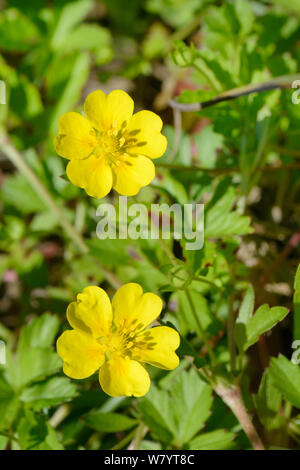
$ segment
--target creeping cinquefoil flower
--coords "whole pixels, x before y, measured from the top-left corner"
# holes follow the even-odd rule
[[[109,395],[114,397],[123,396],[143,396],[148,392],[150,385],[150,379],[145,367],[140,363],[147,363],[163,369],[173,369],[178,366],[179,360],[175,352],[180,343],[179,334],[170,327],[162,326],[146,329],[160,314],[162,307],[162,301],[157,295],[150,293],[143,293],[141,286],[135,283],[128,283],[118,289],[111,303],[108,296],[104,290],[95,286],[86,287],[77,297],[77,301],[71,303],[67,310],[67,318],[73,329],[64,332],[57,341],[57,352],[63,360],[63,369],[65,374],[71,378],[82,379],[88,377],[100,368],[99,380],[103,390]]]
[[[73,184],[82,188],[91,196],[98,198],[106,196],[113,187],[119,194],[129,196],[136,195],[141,188],[149,184],[155,176],[155,169],[152,159],[159,158],[164,154],[167,144],[166,138],[161,134],[162,122],[159,116],[152,112],[144,110],[133,115],[134,102],[128,94],[121,90],[115,90],[106,96],[100,89],[88,95],[84,105],[84,112],[86,117],[74,112],[68,112],[62,115],[59,120],[59,132],[55,139],[55,147],[58,154],[70,160],[67,166],[67,176]]]

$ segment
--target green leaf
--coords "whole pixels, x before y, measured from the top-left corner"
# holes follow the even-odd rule
[[[151,430],[158,439],[166,443],[171,443],[174,438],[174,425],[173,408],[168,393],[151,386],[150,390],[146,396],[139,402],[138,407],[144,422]]]
[[[291,12],[296,14],[296,15],[300,16],[300,6],[298,0],[273,0],[273,3],[278,5],[279,6],[280,6],[289,13]]]
[[[232,442],[235,436],[235,434],[222,429],[202,434],[198,436],[188,443],[188,449],[193,450],[227,450],[233,447],[233,443]]]
[[[294,284],[294,290],[295,290],[293,299],[294,307],[294,336],[295,340],[296,340],[300,338],[300,263],[299,265],[296,274]]]
[[[210,409],[212,402],[212,392],[211,387],[201,380],[197,372],[193,368],[188,372],[183,371],[177,375],[169,392],[158,389],[152,386],[146,397],[139,402],[139,408],[144,422],[159,439],[168,444],[172,443],[177,446],[181,446],[188,441],[202,428],[210,413]]]
[[[75,58],[71,73],[62,93],[53,111],[51,117],[49,138],[54,137],[58,131],[58,120],[61,115],[65,112],[70,111],[74,105],[79,99],[81,91],[87,79],[89,74],[90,64],[90,58],[88,52],[82,52],[77,54]]]
[[[18,436],[22,449],[27,450],[63,450],[63,447],[59,441],[55,430],[40,416],[29,410],[24,410],[23,415],[18,422],[17,431]]]
[[[51,406],[56,405],[68,401],[73,398],[77,396],[76,386],[68,378],[64,377],[54,377],[47,380],[37,384],[25,389],[20,396],[20,400],[31,405],[35,409],[40,409]]]
[[[240,24],[240,28],[239,35],[242,36],[247,36],[250,32],[252,30],[253,24],[255,20],[251,2],[244,0],[236,0],[234,3],[234,7],[236,16]]]
[[[97,65],[107,62],[112,57],[111,40],[111,36],[108,30],[96,24],[81,24],[68,35],[66,41],[63,46],[64,54],[68,51],[80,50],[84,49],[92,51],[96,54],[97,60]]]
[[[210,410],[212,403],[212,391],[210,386],[201,380],[198,373],[192,368],[187,374],[187,372],[180,374],[178,379],[172,388],[173,404],[173,409],[175,421],[175,431],[176,441],[182,443],[187,443],[203,426],[210,414]]]
[[[62,9],[52,36],[51,43],[52,48],[55,49],[65,46],[64,45],[68,35],[72,30],[80,21],[84,19],[93,6],[93,0],[79,0],[79,1],[67,3]]]
[[[280,355],[276,358],[271,358],[270,375],[274,383],[277,388],[285,397],[288,400],[296,407],[300,409],[300,371],[299,366],[294,364],[290,361],[283,355]]]
[[[284,307],[274,307],[270,308],[267,304],[263,304],[265,305],[260,306],[256,312],[251,319],[247,322],[246,327],[246,343],[244,346],[244,350],[248,349],[250,346],[258,341],[260,335],[264,334],[267,331],[274,327],[278,322],[283,320],[290,310]]]
[[[204,330],[211,335],[216,335],[221,328],[221,326],[219,322],[210,312],[206,298],[200,293],[190,289],[190,295],[192,299],[197,314],[198,320],[203,330]],[[180,308],[178,310],[178,315],[180,322],[182,332],[195,331],[201,338],[201,332],[199,328],[198,324],[191,310],[191,308],[185,292],[183,291],[178,291],[175,297],[177,297],[179,301]]]
[[[222,135],[215,132],[212,125],[207,125],[201,132],[196,134],[194,138],[197,148],[199,156],[200,161],[200,165],[205,168],[215,168],[217,159],[217,150],[223,147],[223,142],[224,138]]]
[[[235,325],[235,335],[236,343],[241,351],[246,341],[246,327],[247,323],[251,318],[253,313],[254,307],[254,293],[253,286],[249,285],[243,300],[240,307],[237,319]]]
[[[26,78],[21,76],[15,86],[12,87],[10,93],[10,108],[24,119],[29,119],[34,117],[38,115],[43,111],[43,107],[42,102],[38,88],[34,84],[30,82]]]
[[[250,226],[250,217],[238,215],[238,212],[231,210],[234,204],[236,197],[236,189],[231,185],[229,180],[226,177],[218,186],[216,189],[213,197],[209,204],[205,214],[205,235],[207,238],[212,237],[221,237],[246,234],[252,232],[253,230]]]
[[[15,174],[5,179],[2,190],[2,194],[3,202],[6,206],[10,206],[15,208],[19,210],[21,214],[38,213],[42,212],[46,210],[46,206],[42,200],[39,197],[35,191],[21,174]]]
[[[273,380],[269,369],[263,376],[257,395],[254,397],[254,401],[258,414],[260,420],[263,425],[268,429],[275,429],[280,427],[283,425],[285,420],[283,416],[279,414],[280,409],[282,404],[282,395],[276,387]]]
[[[20,336],[18,346],[18,354],[26,353],[29,348],[33,348],[37,347],[46,348],[52,346],[56,335],[58,331],[60,322],[58,318],[54,315],[48,314],[43,314],[42,316],[38,317],[33,320],[27,325],[23,327]]]
[[[123,414],[115,413],[105,413],[101,411],[93,411],[83,416],[84,422],[90,427],[98,431],[107,432],[115,432],[124,431],[133,427],[138,424],[138,420],[128,417]]]
[[[32,382],[53,374],[60,369],[62,364],[61,360],[57,354],[49,348],[34,347],[23,352],[22,354],[18,356],[17,367],[17,384],[20,388]]]
[[[40,39],[38,29],[28,16],[22,15],[17,9],[11,8],[12,9],[7,9],[1,12],[0,17],[0,49],[8,51],[26,51],[31,49]]]
[[[176,140],[177,136],[175,131],[173,127],[166,125],[163,130],[163,132],[167,139],[168,145],[165,153],[162,158],[162,162],[167,162],[171,159],[172,163],[177,164],[186,165],[186,166],[190,165],[192,161],[191,156],[191,140],[189,135],[183,130],[181,130],[179,145]],[[178,145],[178,148],[175,156],[173,156],[175,145]]]
[[[4,436],[1,436],[1,433],[0,436],[0,450],[5,450],[6,447],[8,442],[8,438]]]
[[[254,290],[252,286],[253,285],[249,285],[247,289],[246,293],[240,307],[237,319],[237,321],[245,324],[251,319],[254,309]]]
[[[0,423],[0,430],[7,429],[10,427],[15,418],[19,408],[20,404],[18,398],[15,394],[14,390],[11,387],[6,381],[2,375],[0,375],[0,414],[1,418]]]
[[[174,200],[181,204],[189,203],[189,199],[186,191],[184,185],[168,173],[164,171],[160,170],[159,172],[159,176],[156,177],[154,181],[151,185],[156,188],[160,191],[165,192],[174,198]]]

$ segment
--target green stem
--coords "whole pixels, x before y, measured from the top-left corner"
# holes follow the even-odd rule
[[[148,431],[148,427],[146,427],[142,422],[138,427],[136,431],[135,435],[128,449],[129,450],[139,450],[140,448],[141,443],[144,437],[147,433]]]
[[[210,285],[212,287],[213,287],[218,290],[221,290],[219,286],[217,286],[214,282],[209,280],[203,276],[199,276],[197,277],[193,277],[194,282],[195,281],[204,283]]]
[[[277,89],[290,88],[293,81],[300,79],[300,74],[291,74],[293,75],[288,75],[277,77],[268,81],[257,84],[250,84],[240,87],[234,89],[228,90],[205,102],[199,103],[200,102],[192,103],[182,103],[172,100],[171,99],[169,103],[171,107],[175,107],[181,111],[184,112],[200,111],[202,109],[216,104],[224,101],[231,100],[254,93]],[[203,73],[201,69],[199,70]]]
[[[137,429],[136,427],[135,429],[126,436],[114,446],[110,449],[113,450],[117,450],[121,449],[127,445],[132,439],[136,435]]]
[[[164,250],[173,266],[176,266],[177,264],[176,258],[172,251],[169,247],[164,241],[163,239],[159,238],[158,237],[158,241]]]

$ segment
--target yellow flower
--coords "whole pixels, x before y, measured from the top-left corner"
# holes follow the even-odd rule
[[[101,198],[107,195],[112,187],[120,194],[129,196],[136,195],[141,188],[149,184],[155,176],[155,169],[152,159],[159,158],[164,154],[167,144],[166,138],[161,134],[162,122],[159,116],[150,111],[143,110],[133,115],[134,102],[127,93],[121,90],[115,90],[106,96],[100,89],[88,95],[84,105],[85,117],[75,112],[69,112],[62,115],[59,120],[59,132],[55,139],[55,147],[58,154],[63,157],[70,160],[67,166],[67,176],[73,184],[82,188],[91,196]]]
[[[143,396],[148,392],[150,385],[150,379],[148,373],[142,363],[147,363],[163,369],[175,369],[179,363],[179,359],[175,352],[180,342],[179,334],[170,327],[162,326],[146,329],[160,314],[162,307],[162,301],[157,295],[150,293],[143,293],[141,286],[135,283],[128,283],[118,289],[111,303],[108,296],[104,290],[95,286],[86,287],[77,297],[77,301],[71,303],[67,310],[67,318],[73,330],[65,331],[57,340],[57,352],[63,360],[63,369],[65,374],[71,378],[80,379],[87,378],[99,369],[99,381],[104,392],[113,397],[124,396]]]

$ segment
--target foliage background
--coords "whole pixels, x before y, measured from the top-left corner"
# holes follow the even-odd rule
[[[205,101],[226,90],[299,72],[300,12],[299,1],[130,0],[130,5],[122,0],[34,1],[0,1],[0,79],[6,83],[7,105],[0,105],[1,146],[0,151],[0,251],[1,298],[0,303],[0,337],[6,342],[7,364],[0,366],[0,449],[245,449],[252,448],[241,423],[213,389],[215,385],[196,370],[211,371],[214,380],[241,387],[246,407],[266,448],[300,448],[300,369],[290,362],[293,339],[300,340],[299,279],[293,285],[299,258],[300,105],[292,104],[291,88],[258,93],[213,106],[197,113],[174,114],[167,102],[176,95],[184,103]],[[69,110],[81,111],[85,96],[99,87],[106,92],[119,87],[130,93],[139,109],[152,109],[163,117],[169,150],[157,163],[157,179],[128,202],[183,204],[190,201],[206,203],[204,250],[189,253],[179,241],[121,240],[100,241],[95,237],[97,205],[109,201],[118,203],[115,193],[98,202],[65,180],[65,162],[55,154],[53,143],[59,115]],[[66,327],[65,308],[86,285],[102,285],[112,296],[119,282],[139,282],[145,290],[159,293],[165,301],[162,323],[170,322],[182,335],[181,366],[172,372],[151,369],[152,389],[143,399],[109,398],[99,389],[96,376],[83,381],[71,381],[62,375],[61,362],[55,351],[55,339]],[[36,190],[36,181],[13,165],[24,160],[47,190],[46,195]],[[72,233],[64,230],[69,222],[74,228]],[[213,365],[207,352],[213,350]]]

